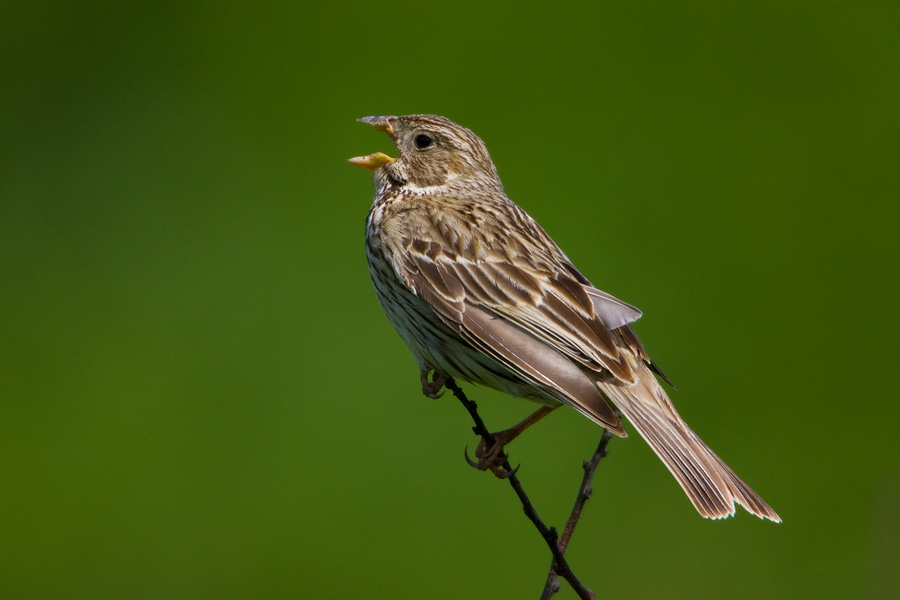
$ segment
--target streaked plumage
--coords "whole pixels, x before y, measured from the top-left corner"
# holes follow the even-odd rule
[[[720,518],[735,514],[735,502],[760,517],[780,522],[776,513],[692,432],[680,417],[653,373],[658,373],[629,324],[642,316],[639,310],[593,287],[531,217],[507,198],[484,143],[470,131],[440,116],[412,115],[360,119],[389,134],[400,152],[396,160],[379,153],[350,160],[375,172],[376,197],[367,219],[366,247],[373,283],[385,312],[411,350],[422,372],[478,383],[550,406],[566,404],[623,438],[627,433],[613,406],[623,414],[675,476],[698,511],[705,517]]]

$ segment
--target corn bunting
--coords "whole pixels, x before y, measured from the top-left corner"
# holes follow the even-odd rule
[[[349,161],[374,172],[376,195],[366,222],[366,250],[374,287],[386,314],[415,357],[420,370],[423,393],[436,398],[449,377],[484,385],[543,405],[530,418],[499,435],[495,448],[479,448],[479,468],[493,467],[503,445],[559,405],[567,405],[619,436],[627,436],[619,414],[623,415],[669,469],[701,515],[715,519],[734,515],[736,503],[759,517],[778,522],[780,517],[689,428],[675,409],[656,376],[664,378],[629,325],[642,315],[638,309],[594,287],[536,222],[507,197],[484,143],[472,132],[443,117],[431,115],[365,117],[360,120],[390,135],[400,155],[394,159],[380,152]]]

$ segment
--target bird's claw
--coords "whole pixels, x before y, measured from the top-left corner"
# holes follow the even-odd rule
[[[474,461],[469,457],[468,452],[468,447],[467,445],[464,449],[464,457],[469,466],[480,470],[479,463]]]
[[[443,396],[443,392],[442,389],[448,378],[446,376],[438,374],[435,370],[432,376],[431,380],[429,380],[429,371],[422,370],[420,373],[420,379],[422,387],[422,393],[426,396],[433,399],[437,399]]]
[[[479,460],[475,461],[470,458],[468,454],[468,446],[464,450],[464,456],[467,463],[472,467],[482,471],[489,470],[497,477],[501,479],[507,479],[516,473],[521,465],[511,470],[506,469],[503,465],[509,458],[502,452],[503,446],[496,442],[488,449],[487,444],[483,438],[476,449],[475,455]]]
[[[515,475],[519,469],[521,465],[517,465],[514,469],[510,470],[500,467],[495,467],[491,468],[491,470],[497,478],[503,479],[507,479]]]

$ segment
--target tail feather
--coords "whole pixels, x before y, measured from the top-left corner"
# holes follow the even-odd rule
[[[636,384],[628,386],[615,382],[599,381],[597,385],[646,441],[678,481],[699,513],[704,517],[718,519],[734,515],[736,502],[758,517],[780,522],[780,518],[763,499],[746,484],[691,430],[678,414],[668,397],[648,368],[641,368]]]

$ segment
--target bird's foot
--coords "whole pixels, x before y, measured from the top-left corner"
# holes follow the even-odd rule
[[[475,461],[468,457],[467,448],[464,452],[467,463],[474,468],[481,470],[490,470],[497,478],[506,479],[515,474],[519,467],[509,470],[503,466],[508,461],[508,456],[503,452],[504,448],[518,433],[511,430],[506,430],[491,434],[494,439],[493,445],[489,443],[482,437],[475,451],[475,456],[479,460]]]
[[[433,399],[437,399],[443,396],[443,387],[448,378],[447,376],[437,373],[437,371],[430,371],[422,370],[420,373],[420,379],[422,387],[422,393],[426,396]],[[429,373],[433,374],[432,375],[429,381]]]

